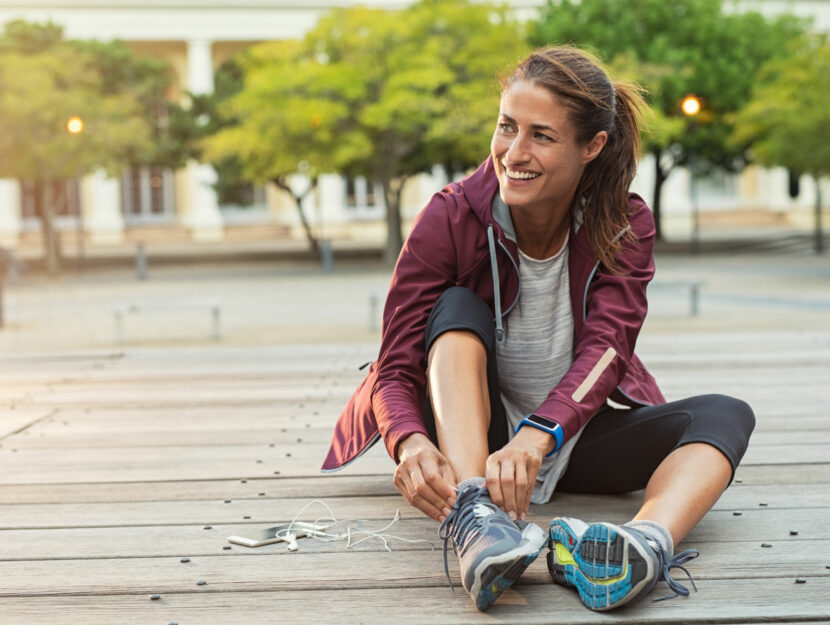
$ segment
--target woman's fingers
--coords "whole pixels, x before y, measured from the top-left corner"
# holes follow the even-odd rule
[[[441,521],[450,513],[451,506],[455,503],[455,483],[454,472],[446,460],[437,449],[431,450],[427,449],[403,458],[395,472],[394,483],[409,503],[434,520]]]
[[[515,472],[516,510],[518,519],[523,520],[527,514],[529,503],[530,492],[528,486],[528,472],[527,467],[523,464],[517,464]]]

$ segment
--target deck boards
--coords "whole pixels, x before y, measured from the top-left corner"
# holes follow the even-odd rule
[[[488,613],[478,614],[461,588],[452,593],[446,583],[436,525],[409,507],[390,484],[393,465],[380,444],[340,474],[319,474],[335,415],[363,374],[356,367],[373,357],[373,345],[323,345],[237,348],[216,346],[33,354],[9,357],[0,364],[0,576],[0,621],[14,623],[61,625],[109,623],[316,623],[596,623],[618,618],[656,623],[791,622],[830,620],[830,339],[830,332],[795,332],[644,336],[638,349],[670,398],[699,392],[725,392],[745,398],[757,410],[758,426],[736,481],[684,542],[703,554],[689,565],[700,590],[692,599],[642,603],[611,616],[586,611],[573,593],[551,584],[542,558]],[[374,539],[347,550],[344,543],[301,542],[300,552],[290,553],[280,544],[254,549],[228,545],[226,538],[289,520],[314,498],[325,500],[338,517],[364,527],[379,528],[400,510],[401,520],[390,533],[433,544],[392,542],[390,554]],[[638,508],[639,494],[616,497],[557,495],[551,503],[531,508],[531,519],[543,524],[558,513],[623,522]],[[316,506],[301,518],[309,521],[325,513]],[[458,584],[456,561],[450,556],[450,571]]]

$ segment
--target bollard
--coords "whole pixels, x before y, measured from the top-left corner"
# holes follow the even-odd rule
[[[138,243],[136,247],[136,266],[137,276],[139,280],[147,280],[148,263],[144,245],[143,243]]]
[[[369,328],[370,332],[378,332],[378,309],[380,302],[380,295],[376,292],[371,292],[369,300],[370,307]]]
[[[332,243],[330,239],[324,239],[320,241],[320,250],[323,272],[327,274],[333,272],[333,254]]]

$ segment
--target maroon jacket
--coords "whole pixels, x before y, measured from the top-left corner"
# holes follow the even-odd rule
[[[518,249],[515,242],[507,238],[492,214],[492,202],[499,184],[490,158],[475,173],[437,193],[419,214],[397,262],[384,309],[382,340],[379,355],[338,419],[323,471],[337,470],[356,458],[382,437],[392,458],[397,461],[397,445],[412,432],[426,433],[421,409],[425,396],[425,324],[434,304],[445,289],[460,285],[475,291],[498,315],[505,316],[519,295]],[[630,193],[630,224],[638,244],[618,254],[619,275],[606,274],[594,259],[583,228],[571,233],[568,262],[574,323],[574,357],[572,366],[534,413],[553,420],[562,425],[567,442],[609,398],[632,407],[666,402],[655,382],[633,352],[647,310],[646,287],[654,274],[653,247],[655,228],[650,210],[640,197]],[[499,286],[494,289],[490,250],[496,259]]]

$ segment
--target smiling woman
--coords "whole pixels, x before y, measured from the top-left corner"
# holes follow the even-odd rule
[[[549,543],[548,566],[554,582],[576,589],[587,608],[605,611],[643,598],[663,579],[677,596],[690,591],[667,574],[698,554],[693,549],[674,555],[674,548],[720,497],[745,452],[755,419],[746,403],[725,396],[705,395],[668,403],[633,349],[647,311],[646,288],[653,275],[654,222],[645,201],[627,191],[635,172],[639,146],[638,118],[644,105],[635,87],[612,82],[595,58],[571,47],[550,47],[530,54],[505,81],[489,158],[473,174],[436,194],[419,216],[399,258],[386,302],[381,353],[339,418],[324,470],[334,470],[354,460],[381,437],[398,464],[393,482],[408,502],[441,524],[439,534],[458,553],[463,584],[480,611],[492,605]],[[548,502],[555,491],[615,494],[645,489],[643,507],[629,523],[617,525],[557,517],[546,530],[525,520],[530,504]]]

